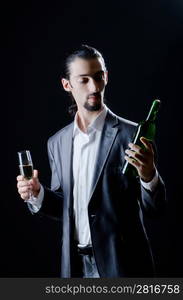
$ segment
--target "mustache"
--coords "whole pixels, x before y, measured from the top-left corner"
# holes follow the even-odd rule
[[[90,97],[95,97],[101,99],[101,93],[99,92],[94,92],[96,93],[89,94],[87,97],[88,100]]]

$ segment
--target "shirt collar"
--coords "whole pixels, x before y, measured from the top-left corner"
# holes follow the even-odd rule
[[[108,109],[106,105],[104,103],[104,107],[103,109],[96,117],[88,127],[87,130],[86,134],[88,134],[93,131],[102,131],[104,123],[107,113]],[[77,111],[74,120],[74,125],[73,136],[75,136],[78,132],[85,134],[81,130],[78,125],[78,113]]]

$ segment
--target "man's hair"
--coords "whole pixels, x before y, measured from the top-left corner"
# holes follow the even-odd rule
[[[66,79],[69,80],[70,78],[70,65],[76,58],[87,59],[87,60],[90,59],[101,58],[102,61],[105,69],[106,69],[106,67],[104,59],[101,53],[96,49],[90,46],[82,44],[79,48],[69,52],[66,56],[62,67],[61,77]],[[73,116],[74,116],[77,110],[77,106],[75,101],[71,93],[70,94],[72,103],[68,110],[70,115]]]

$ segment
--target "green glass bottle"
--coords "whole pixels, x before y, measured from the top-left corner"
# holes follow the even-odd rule
[[[147,117],[146,120],[140,122],[137,127],[136,131],[132,140],[132,143],[141,146],[143,149],[144,147],[145,146],[141,143],[140,138],[143,137],[144,137],[152,141],[154,140],[156,131],[156,127],[155,122],[156,122],[157,114],[159,110],[161,101],[157,99],[153,101],[149,112]],[[137,176],[137,172],[136,168],[126,161],[123,167],[122,172],[124,174],[131,177]]]

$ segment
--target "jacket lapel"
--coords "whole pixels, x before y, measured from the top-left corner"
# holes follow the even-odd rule
[[[63,206],[64,213],[63,215],[65,219],[63,226],[63,235],[64,237],[62,250],[61,275],[63,277],[71,277],[71,258],[72,254],[70,238],[73,233],[73,208],[72,210],[73,204],[73,182],[72,167],[72,163],[73,141],[72,143],[73,135],[73,122],[67,129],[62,137],[61,146],[61,150],[62,176],[63,185],[64,199],[64,208]]]
[[[72,143],[73,137],[73,129],[74,123],[71,123],[71,124],[68,128],[63,137],[62,144],[62,152],[61,150],[62,155],[61,159],[62,163],[62,176],[63,184],[64,196],[66,200],[67,198],[67,208],[71,209],[70,208],[72,203],[71,204],[72,199],[73,181],[72,163],[73,153],[73,141]]]
[[[91,201],[91,199],[96,187],[102,171],[111,149],[118,131],[118,127],[116,126],[118,123],[117,117],[109,110],[108,110],[103,129],[100,142],[99,149],[95,164],[94,173],[91,190],[90,199]]]
[[[97,157],[95,164],[95,168],[90,196],[90,201],[96,187],[102,171],[115,139],[118,131],[118,121],[116,115],[114,114],[108,109],[108,110],[103,129]],[[64,135],[62,142],[62,155],[61,159],[62,163],[62,174],[64,194],[65,198],[67,198],[67,207],[71,216],[72,212],[73,200],[72,194],[73,188],[73,174],[72,169],[73,147],[73,129],[74,123],[71,123]]]

